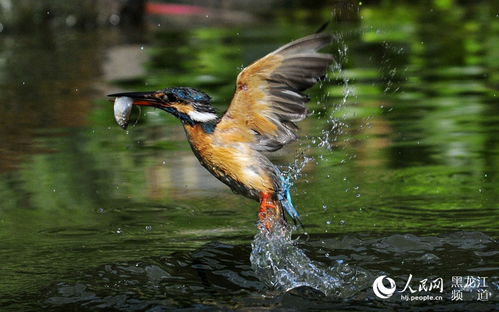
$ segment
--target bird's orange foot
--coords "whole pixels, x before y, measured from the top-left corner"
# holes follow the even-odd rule
[[[276,215],[277,215],[277,208],[270,198],[270,194],[269,193],[261,192],[260,195],[260,203],[258,216],[261,223],[264,225],[266,229],[270,231],[272,218]]]

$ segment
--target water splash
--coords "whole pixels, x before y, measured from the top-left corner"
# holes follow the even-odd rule
[[[329,267],[321,263],[312,260],[297,245],[297,241],[291,238],[293,227],[274,223],[272,231],[268,231],[263,224],[258,224],[259,231],[254,237],[250,259],[252,267],[259,279],[270,287],[283,291],[288,291],[298,287],[308,286],[329,296],[344,298],[350,297],[368,286],[372,276],[368,271],[350,266],[342,261],[338,261],[334,266]],[[263,222],[272,222],[264,220]]]
[[[315,136],[307,136],[299,140],[299,147],[292,163],[282,168],[282,172],[287,176],[292,186],[296,180],[304,176],[303,171],[308,164],[312,162],[318,163],[326,158],[322,153],[316,156],[310,155],[315,146],[329,152],[333,150],[340,137],[348,126],[348,123],[344,121],[346,116],[339,118],[334,116],[345,106],[349,104],[350,98],[357,98],[354,90],[350,85],[350,80],[344,72],[342,65],[348,61],[348,47],[341,36],[338,35],[337,40],[338,49],[337,60],[331,65],[330,69],[326,75],[326,79],[320,82],[320,88],[336,83],[342,84],[343,94],[342,99],[336,102],[331,99],[329,92],[325,92],[317,104],[321,106],[327,113],[317,112],[313,111],[312,114],[315,114],[318,119],[325,119],[325,128],[321,130],[320,134]]]
[[[351,296],[369,285],[371,274],[367,271],[359,268],[355,268],[344,262],[339,261],[331,267],[312,260],[298,246],[296,241],[291,238],[293,227],[280,224],[271,220],[265,220],[258,226],[259,231],[254,237],[250,259],[253,269],[260,280],[275,289],[285,291],[304,286],[310,287],[323,293],[328,296],[344,298]],[[357,98],[354,90],[350,85],[350,81],[343,69],[342,65],[348,61],[348,47],[341,37],[338,37],[338,61],[333,64],[326,76],[326,80],[320,83],[321,88],[330,84],[338,84],[342,87],[343,95],[340,100],[335,101],[331,98],[329,92],[325,92],[321,99],[316,103],[320,110],[311,112],[319,119],[325,119],[325,124],[319,135],[307,136],[299,141],[299,148],[293,162],[282,169],[283,174],[292,186],[299,178],[307,178],[304,170],[309,163],[317,163],[325,159],[324,154],[332,151],[336,148],[338,140],[348,126],[346,116],[338,117],[338,113],[344,106],[349,104],[351,98]],[[316,147],[320,148],[325,152],[315,156],[310,152]],[[263,224],[272,224],[272,228],[269,232]],[[340,224],[344,223],[343,219]]]

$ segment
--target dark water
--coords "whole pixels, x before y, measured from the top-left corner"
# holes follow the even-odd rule
[[[486,1],[468,5],[438,1],[425,4],[335,4],[331,31],[339,38],[332,50],[337,62],[322,85],[310,91],[312,116],[300,124],[302,139],[271,157],[296,179],[293,196],[306,227],[294,236],[265,237],[256,229],[256,203],[236,195],[209,175],[193,157],[178,121],[155,110],[135,112],[136,125],[124,132],[114,124],[111,105],[104,95],[118,90],[151,90],[180,85],[196,87],[209,92],[221,113],[233,94],[235,76],[242,67],[289,40],[310,33],[331,16],[331,6],[281,8],[264,13],[246,13],[244,22],[200,18],[192,26],[182,17],[154,22],[146,34],[107,28],[103,30],[41,29],[19,33],[0,32],[0,152],[0,310],[108,311],[273,310],[438,310],[489,311],[497,309],[498,276],[499,124],[499,28],[498,7]],[[384,274],[395,281],[397,291],[388,299],[378,299],[371,288],[374,279]],[[133,73],[134,62],[119,53],[146,60],[145,74],[116,76],[120,68]],[[423,279],[432,281],[442,277],[443,291],[417,289]],[[486,283],[458,287],[457,276],[464,281],[470,277],[485,278]],[[417,299],[406,301],[401,295],[442,295],[441,300]],[[412,292],[401,291],[412,274]]]

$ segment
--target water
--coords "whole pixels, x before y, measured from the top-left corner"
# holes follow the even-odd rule
[[[486,2],[448,7],[442,1],[432,5],[398,4],[395,9],[381,4],[349,4],[335,9],[332,30],[341,40],[332,50],[338,62],[325,83],[310,91],[312,116],[300,124],[302,139],[271,157],[294,178],[293,199],[305,225],[305,230],[283,230],[270,236],[259,230],[256,223],[257,203],[233,194],[200,166],[190,150],[178,121],[155,110],[134,111],[127,133],[114,124],[111,104],[104,94],[121,91],[158,89],[168,86],[184,85],[206,90],[222,112],[232,96],[235,76],[241,67],[289,40],[314,31],[318,20],[327,20],[332,12],[324,6],[275,10],[261,18],[258,12],[244,22],[195,25],[162,20],[160,29],[143,34],[115,28],[85,31],[43,28],[15,33],[5,24],[0,39],[0,102],[2,106],[0,129],[0,310],[109,311],[240,310],[438,310],[489,311],[497,308],[498,154],[499,113],[497,105],[498,60],[496,7]],[[422,280],[443,279],[443,300],[404,301],[401,291],[412,275],[411,285],[417,295],[440,295],[434,291],[418,291]],[[370,285],[382,274],[394,280],[397,291],[387,300],[376,298]],[[487,288],[452,287],[453,277],[486,277]],[[128,55],[117,67],[127,69],[121,78],[109,63],[120,55]],[[488,289],[495,295],[478,302],[479,290]],[[453,289],[463,290],[463,301],[452,300]],[[130,60],[146,60],[145,69]]]
[[[321,263],[312,260],[297,246],[298,241],[291,238],[292,228],[280,225],[276,225],[270,232],[260,222],[258,231],[251,245],[252,249],[250,260],[252,267],[258,278],[273,289],[288,291],[301,287],[308,287],[327,296],[338,298],[348,298],[355,294],[361,289],[366,288],[372,280],[369,272],[358,268],[352,268],[342,260],[330,268]]]
[[[58,311],[72,310],[81,311],[137,311],[182,311],[189,308],[203,310],[244,308],[250,310],[268,306],[278,310],[328,310],[352,308],[356,310],[370,311],[385,307],[410,309],[406,303],[394,297],[383,304],[373,296],[371,288],[366,285],[366,277],[372,284],[372,278],[366,269],[360,269],[360,265],[369,268],[370,274],[383,274],[373,268],[379,268],[381,263],[392,272],[397,272],[397,286],[401,288],[410,274],[418,278],[411,283],[415,289],[421,279],[437,277],[449,278],[454,274],[476,274],[487,275],[498,268],[484,268],[483,262],[493,263],[494,254],[486,250],[497,250],[497,242],[480,232],[456,232],[451,234],[429,237],[410,234],[398,234],[375,237],[364,235],[331,236],[325,235],[311,237],[307,243],[291,242],[288,237],[280,237],[284,245],[263,246],[262,242],[269,241],[262,233],[257,234],[251,248],[248,244],[226,244],[214,241],[205,244],[193,251],[177,251],[165,256],[143,257],[127,261],[119,261],[88,269],[73,272],[63,280],[50,284],[34,297],[43,308]],[[258,248],[273,250],[276,256],[289,256],[288,260],[276,257],[262,259],[278,261],[306,270],[309,281],[328,270],[328,278],[317,279],[315,286],[328,288],[331,292],[326,297],[323,292],[295,284],[292,290],[284,292],[276,285],[270,286],[264,283],[267,276],[247,260],[258,254]],[[431,303],[432,308],[439,309],[470,311],[490,311],[493,305],[478,304],[472,297],[462,302],[450,302],[448,292],[445,304]],[[499,286],[496,281],[490,286],[496,292]],[[304,251],[311,257],[311,262],[305,261]],[[34,298],[29,296],[19,298],[29,302]],[[414,310],[425,310],[421,303]],[[324,266],[320,270],[312,265]],[[451,262],[456,267],[450,268]],[[444,287],[450,287],[447,282]]]

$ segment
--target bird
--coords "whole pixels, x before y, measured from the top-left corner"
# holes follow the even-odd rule
[[[332,54],[318,51],[333,43],[333,36],[325,33],[315,33],[290,42],[257,60],[245,68],[238,74],[233,97],[225,113],[219,116],[213,106],[209,95],[199,90],[188,87],[169,87],[158,91],[113,93],[108,96],[118,99],[125,97],[134,105],[153,107],[167,112],[180,120],[185,131],[187,139],[197,159],[211,174],[230,187],[232,191],[259,202],[258,218],[267,230],[271,230],[274,224],[287,224],[286,214],[293,220],[294,224],[304,227],[300,217],[292,202],[290,191],[291,184],[278,167],[269,160],[265,153],[277,151],[287,144],[297,139],[298,127],[296,123],[308,117],[305,105],[310,99],[303,92],[324,78],[333,60]]]

